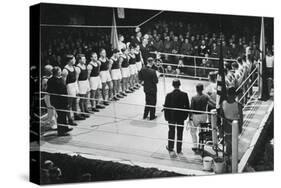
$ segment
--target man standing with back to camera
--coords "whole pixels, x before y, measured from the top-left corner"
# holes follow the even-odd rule
[[[183,155],[182,150],[182,141],[184,126],[184,121],[187,119],[189,112],[185,110],[189,109],[189,101],[188,94],[180,90],[180,86],[181,84],[179,79],[175,79],[172,83],[174,89],[172,92],[168,93],[165,99],[164,109],[164,113],[165,119],[169,123],[168,142],[168,146],[165,147],[174,158],[174,146],[175,134],[175,130],[177,130],[177,138],[176,151],[179,156]],[[169,108],[177,108],[176,110],[172,110]],[[182,111],[178,109],[183,109]]]
[[[47,92],[56,94],[58,95],[50,95],[50,104],[53,106],[57,113],[57,121],[58,125],[57,126],[58,136],[67,136],[69,131],[73,130],[67,126],[67,118],[68,102],[68,98],[60,95],[67,95],[67,90],[65,82],[61,75],[61,69],[57,66],[53,68],[52,73],[53,71],[53,75],[49,80],[48,78],[47,87]]]
[[[146,119],[150,113],[150,120],[153,120],[157,118],[155,114],[156,108],[157,107],[150,107],[156,105],[157,97],[157,88],[158,78],[155,70],[153,69],[152,68],[154,60],[151,56],[147,60],[147,64],[139,73],[139,80],[144,83],[143,84],[145,95],[145,97],[146,105],[150,105],[152,106],[145,106],[143,117],[143,119]]]

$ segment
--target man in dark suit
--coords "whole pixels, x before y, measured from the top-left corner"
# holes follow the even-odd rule
[[[147,60],[147,64],[139,73],[139,80],[143,82],[143,86],[144,88],[146,105],[150,105],[154,106],[156,105],[157,97],[157,88],[158,78],[155,70],[153,69],[152,68],[154,60],[153,58],[149,57]],[[156,118],[155,114],[156,108],[154,107],[149,106],[145,106],[144,112],[143,119],[146,119],[150,113],[150,120],[154,120]]]
[[[179,79],[175,79],[172,84],[174,88],[173,92],[168,93],[165,100],[164,108],[164,112],[165,120],[168,121],[169,125],[168,139],[168,146],[166,146],[166,148],[169,152],[170,154],[174,154],[174,147],[175,133],[175,129],[177,129],[177,146],[176,151],[178,155],[182,155],[182,141],[184,126],[184,122],[187,118],[189,113],[190,112],[178,110],[180,109],[184,109],[183,110],[189,109],[189,101],[188,94],[180,90],[180,86],[181,84]],[[177,110],[172,110],[168,108],[177,108]]]
[[[47,92],[56,95],[50,95],[50,102],[51,104],[55,109],[57,113],[57,117],[58,129],[57,127],[58,132],[58,136],[68,136],[67,132],[71,131],[72,129],[73,128],[68,128],[67,123],[67,115],[68,105],[68,101],[67,97],[58,95],[67,95],[67,90],[64,79],[61,76],[61,69],[57,66],[53,68],[53,76],[48,80],[47,85]]]

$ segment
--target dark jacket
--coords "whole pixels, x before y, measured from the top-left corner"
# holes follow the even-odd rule
[[[143,81],[144,83],[144,92],[155,93],[157,92],[157,88],[158,78],[155,70],[151,68],[147,67],[144,67],[139,73],[139,80]]]
[[[171,108],[189,109],[189,101],[188,94],[179,90],[180,89],[176,89],[170,93],[167,94],[165,101],[164,107]],[[182,122],[187,119],[189,112],[185,111],[176,110],[164,109],[164,112],[165,120],[169,122]]]
[[[47,85],[47,92],[50,93],[63,95],[67,95],[67,91],[65,83],[62,77],[58,78],[59,77],[52,77],[48,80]],[[68,103],[67,97],[60,96],[54,95],[50,95],[50,99],[51,105],[55,106],[53,107],[58,107],[63,108],[67,107]]]

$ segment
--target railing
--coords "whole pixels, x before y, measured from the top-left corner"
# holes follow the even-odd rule
[[[210,57],[194,56],[182,54],[178,54],[159,52],[150,52],[150,53],[161,57],[162,62],[157,63],[165,69],[169,66],[173,67],[172,68],[168,74],[172,74],[170,73],[173,72],[178,68],[179,72],[173,74],[178,75],[183,77],[187,75],[189,79],[190,78],[206,80],[208,79],[209,72],[213,71],[217,71],[219,66],[219,58]],[[182,59],[183,63],[182,66],[178,64],[179,59]],[[224,61],[237,61],[234,59],[224,59]]]

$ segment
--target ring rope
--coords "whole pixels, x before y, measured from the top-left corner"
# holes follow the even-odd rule
[[[149,53],[156,54],[174,56],[182,57],[186,57],[202,59],[217,60],[219,60],[219,58],[209,57],[193,56],[192,55],[178,54],[171,53],[161,52],[153,51],[155,52],[151,52]],[[238,60],[233,59],[225,59],[225,58],[222,60],[227,61],[232,61],[234,62]]]
[[[139,27],[148,22],[159,15],[164,12],[163,10],[159,12],[148,19],[137,25],[137,27]]]
[[[206,77],[192,76],[180,74],[176,74],[164,73],[160,73],[160,75],[165,75],[169,77],[170,75],[170,77],[181,78],[194,78],[204,80],[208,80],[208,78]]]
[[[202,69],[217,70],[219,69],[217,68],[209,67],[199,66],[185,65],[180,65],[180,67],[182,67],[195,68]],[[164,63],[158,63],[162,65],[179,66],[178,64]]]
[[[69,25],[53,24],[40,24],[41,27],[59,27],[74,28],[135,28],[139,26],[109,26],[111,25],[105,26],[100,25],[102,26],[93,25],[95,26],[91,25]]]
[[[151,139],[163,141],[173,141],[173,139],[166,139],[151,137],[139,135],[127,133],[122,133],[118,132],[118,134],[123,135],[136,137],[148,139]],[[75,129],[88,130],[88,131],[103,132],[108,133],[115,134],[115,133],[111,131],[101,130],[90,128],[88,128],[76,126]],[[209,146],[211,145],[199,143],[194,143],[183,141],[184,140],[180,141],[174,140],[175,142],[179,142],[184,143],[189,145],[196,144],[208,146]],[[66,124],[58,124],[56,125],[63,126],[69,126]],[[75,136],[77,135],[72,135]]]
[[[130,103],[120,102],[104,100],[94,99],[86,97],[78,96],[74,96],[62,94],[51,93],[45,92],[39,92],[40,95],[40,93],[42,94],[58,96],[64,97],[75,98],[91,100],[96,101],[112,103],[116,103],[120,104],[136,106],[146,107],[150,107],[159,108],[165,110],[165,109],[168,110],[183,111],[192,113],[209,114],[211,115],[215,113],[204,111],[192,110],[190,109],[174,108],[167,107],[154,105],[146,105]]]
[[[245,91],[247,92],[244,92],[244,93],[240,99],[239,100],[240,103],[247,94],[250,90],[251,88],[252,90],[252,88],[258,79],[258,76],[253,82],[250,87]]]
[[[129,120],[142,122],[147,123],[154,124],[156,123],[153,121],[149,121],[137,119],[130,118],[124,117],[119,116],[119,117],[110,116],[97,114],[93,114],[95,115],[94,116],[98,117],[102,117],[116,119],[114,118],[121,120]],[[90,113],[77,111],[61,109],[55,109],[57,111],[65,112],[70,113],[70,112],[82,114],[88,115],[94,115],[92,114]],[[207,130],[213,130],[210,128],[202,128],[194,126],[187,126],[175,124],[169,124],[169,125],[177,127],[184,127],[182,128],[186,127]],[[41,109],[53,109],[52,107],[41,107]],[[158,124],[163,125],[167,125],[167,123],[156,122]]]
[[[255,72],[258,68],[257,66],[248,76],[240,85],[236,90],[236,92],[240,91],[238,90],[242,88],[251,77],[254,73],[257,73]]]

